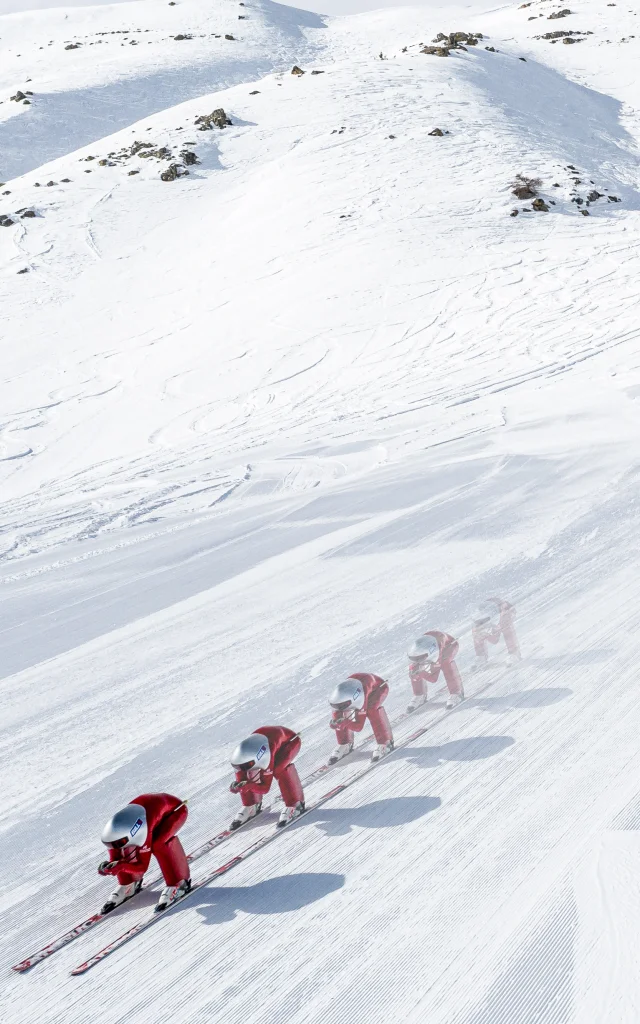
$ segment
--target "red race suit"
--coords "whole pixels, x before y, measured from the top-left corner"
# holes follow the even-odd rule
[[[474,626],[472,631],[475,653],[478,658],[485,662],[488,658],[487,643],[497,644],[503,636],[509,655],[519,660],[521,655],[514,625],[514,621],[516,613],[515,607],[508,602],[497,598],[488,598],[486,602],[494,605],[499,614],[499,621],[497,625],[490,622]]]
[[[426,691],[426,684],[430,682],[436,682],[441,671],[444,677],[450,694],[457,694],[463,697],[463,689],[460,674],[455,659],[459,649],[459,644],[457,640],[448,634],[436,630],[426,631],[425,635],[432,636],[436,639],[439,649],[438,662],[430,668],[426,668],[418,662],[412,662],[409,667],[409,672],[413,693],[417,695],[424,695]]]
[[[292,807],[304,800],[302,784],[295,766],[293,762],[301,747],[301,740],[298,734],[283,726],[262,726],[254,730],[268,740],[271,756],[268,768],[261,770],[257,780],[250,780],[246,771],[236,770],[236,783],[245,783],[238,791],[244,806],[251,806],[259,803],[270,790],[274,778],[277,780],[285,806]]]
[[[174,886],[191,876],[185,852],[176,834],[188,817],[187,807],[178,797],[164,793],[138,795],[131,803],[141,805],[146,811],[148,833],[143,847],[128,846],[125,850],[109,849],[109,858],[114,866],[107,872],[116,876],[120,885],[126,885],[141,879],[148,869],[152,855],[156,857],[167,886]]]
[[[362,731],[368,719],[370,723],[376,740],[378,744],[385,744],[392,741],[393,737],[388,717],[386,711],[382,706],[389,692],[389,688],[387,682],[379,676],[369,673],[354,673],[349,678],[360,681],[363,687],[365,698],[362,710],[346,713],[338,711],[334,711],[331,720],[331,728],[335,729],[337,742],[342,745],[353,743],[353,733]]]

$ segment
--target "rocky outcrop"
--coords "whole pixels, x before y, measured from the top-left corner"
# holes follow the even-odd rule
[[[166,182],[173,181],[180,177],[180,166],[176,163],[171,163],[167,169],[160,174],[160,179]]]
[[[432,41],[433,45],[423,47],[420,51],[421,53],[446,57],[453,50],[460,50],[465,51],[467,46],[474,46],[478,44],[478,41],[484,38],[483,33],[477,32],[473,33],[456,31],[458,32],[442,33],[441,31]]]
[[[541,183],[540,178],[533,178],[518,174],[512,185],[511,191],[513,195],[522,200],[526,200],[537,196],[537,189]]]
[[[164,160],[171,159],[172,153],[167,146],[156,149],[141,149],[138,155],[142,158],[154,158],[160,160]]]
[[[222,130],[227,126],[232,125],[232,121],[227,116],[223,108],[217,108],[211,114],[203,115],[196,117],[195,123],[200,131],[212,130],[214,126]]]
[[[588,31],[586,32],[578,30],[555,30],[533,37],[536,39],[546,40],[554,43],[561,39],[565,43],[579,42],[583,39],[575,37],[585,37],[594,33]]]

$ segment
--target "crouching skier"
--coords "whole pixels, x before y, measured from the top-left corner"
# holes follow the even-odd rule
[[[353,733],[362,731],[368,719],[372,727],[377,746],[372,755],[372,761],[377,761],[393,750],[394,745],[391,727],[386,711],[382,706],[389,692],[388,683],[377,675],[366,673],[355,673],[336,687],[330,698],[330,705],[333,710],[330,727],[335,730],[338,745],[329,758],[329,764],[333,764],[350,753],[354,746]]]
[[[484,668],[488,663],[488,654],[487,643],[497,644],[501,637],[504,639],[511,665],[521,660],[521,655],[519,645],[514,626],[515,608],[509,602],[496,598],[489,598],[478,607],[474,613],[472,633],[476,658],[474,669]]]
[[[109,860],[101,862],[97,871],[102,875],[116,875],[119,884],[102,908],[101,913],[106,914],[137,893],[140,889],[152,855],[156,857],[164,878],[165,885],[155,909],[160,912],[191,888],[190,872],[185,852],[176,834],[187,819],[188,813],[185,801],[166,793],[140,795],[114,815],[103,830],[101,840],[109,850]]]
[[[408,651],[410,681],[414,695],[406,710],[410,714],[427,701],[427,683],[437,681],[441,671],[446,682],[449,694],[446,704],[447,709],[455,707],[465,698],[461,678],[455,659],[459,649],[459,643],[452,636],[439,631],[431,630],[413,642]]]
[[[262,797],[269,793],[274,777],[277,781],[285,806],[280,815],[277,827],[282,827],[304,812],[305,808],[303,789],[297,770],[293,762],[301,747],[300,736],[288,728],[281,726],[264,726],[242,741],[233,753],[231,763],[236,772],[236,778],[229,788],[232,793],[239,793],[243,806],[231,823],[231,829],[237,828],[262,811]]]

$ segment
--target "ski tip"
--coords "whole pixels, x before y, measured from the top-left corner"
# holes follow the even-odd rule
[[[33,963],[29,960],[20,963],[12,966],[12,970],[18,973],[23,973],[32,967]]]
[[[80,975],[84,973],[88,970],[91,965],[91,962],[86,962],[71,970],[70,973],[71,976],[76,976]]]

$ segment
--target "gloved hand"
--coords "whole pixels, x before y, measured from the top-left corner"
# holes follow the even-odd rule
[[[103,876],[114,874],[118,869],[118,861],[113,861],[107,860],[101,862],[98,866],[98,873]]]
[[[247,785],[247,780],[241,780],[239,781],[235,781],[230,785],[229,789],[231,793],[238,793],[241,789]]]
[[[342,728],[346,726],[348,727],[349,723],[355,721],[355,715],[351,713],[340,716],[339,718],[332,718],[329,724],[332,729],[336,730]]]
[[[355,709],[346,709],[348,710],[339,711],[335,710],[332,715],[332,718],[330,722],[330,727],[334,729],[355,721],[357,716]]]

